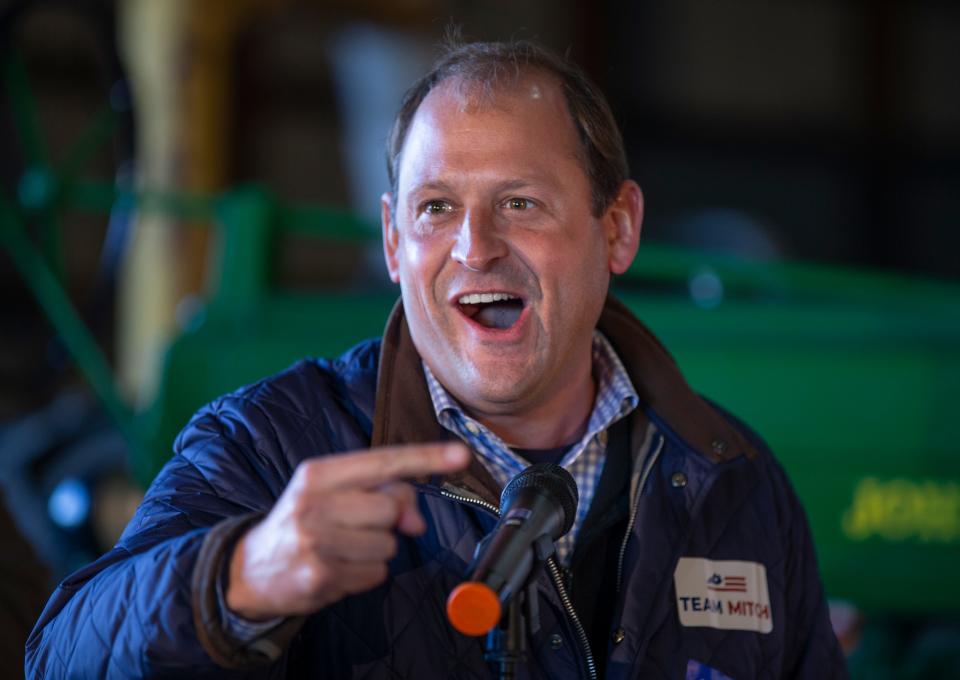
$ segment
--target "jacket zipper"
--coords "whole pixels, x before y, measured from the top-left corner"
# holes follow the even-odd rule
[[[551,555],[547,560],[546,564],[556,587],[560,598],[566,612],[574,627],[585,654],[588,675],[591,680],[596,680],[597,676],[595,663],[586,632],[577,615],[564,585],[562,576],[558,565],[555,556]]]
[[[648,477],[652,469],[662,450],[665,440],[664,436],[660,433],[657,447],[644,466],[636,491],[635,497],[633,500],[633,505],[619,553],[617,569],[616,588],[617,595],[621,592],[624,560],[627,546],[630,537],[635,523],[639,505],[639,500]]]
[[[552,555],[546,561],[547,567],[566,613],[573,626],[581,644],[585,658],[589,680],[596,680],[597,676],[595,663],[586,632],[576,613],[566,589],[556,557]],[[500,508],[485,501],[457,494],[441,489],[441,495],[453,500],[482,507],[490,511],[498,517],[500,516]]]

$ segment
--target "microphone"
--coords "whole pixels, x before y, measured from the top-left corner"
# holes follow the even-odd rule
[[[447,616],[454,628],[466,635],[477,636],[486,634],[497,625],[501,617],[501,608],[525,583],[536,560],[543,561],[554,553],[554,542],[569,531],[575,520],[578,498],[576,483],[568,471],[553,463],[538,463],[527,468],[508,483],[501,494],[501,515],[496,527],[478,546],[470,579],[457,586],[447,600]]]

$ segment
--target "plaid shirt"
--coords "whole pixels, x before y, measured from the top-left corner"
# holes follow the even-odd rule
[[[571,530],[557,541],[556,546],[561,563],[568,566],[576,537],[588,513],[605,461],[608,427],[635,409],[639,400],[623,365],[610,344],[599,331],[595,331],[592,346],[593,375],[597,386],[596,399],[584,436],[567,451],[560,463],[573,477],[578,487],[579,501],[575,521]],[[422,363],[438,423],[460,438],[477,453],[495,480],[503,487],[514,477],[529,466],[528,462],[516,454],[495,434],[479,422],[467,415],[434,376],[427,365]]]

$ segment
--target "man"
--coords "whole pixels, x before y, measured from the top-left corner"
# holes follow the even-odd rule
[[[392,190],[381,199],[386,266],[403,295],[380,341],[361,344],[336,361],[308,361],[214,403],[199,413],[177,440],[175,450],[115,550],[60,585],[27,645],[29,672],[94,677],[183,673],[217,677],[490,678],[481,640],[458,634],[446,620],[444,600],[465,577],[476,543],[494,527],[500,487],[532,461],[554,460],[573,473],[581,498],[573,528],[557,545],[558,557],[536,576],[540,625],[532,635],[521,677],[842,677],[843,659],[832,633],[803,512],[782,472],[753,433],[691,392],[663,348],[627,310],[607,296],[610,275],[626,271],[639,245],[642,192],[629,178],[619,133],[604,99],[572,66],[531,44],[471,44],[453,50],[405,96],[387,149]]]

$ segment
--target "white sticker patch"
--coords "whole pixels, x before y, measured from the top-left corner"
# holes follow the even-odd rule
[[[691,627],[697,626],[721,629],[746,630],[771,633],[773,626],[765,566],[760,563],[734,560],[714,561],[701,558],[681,557],[678,562],[674,575],[678,612],[681,625]]]

